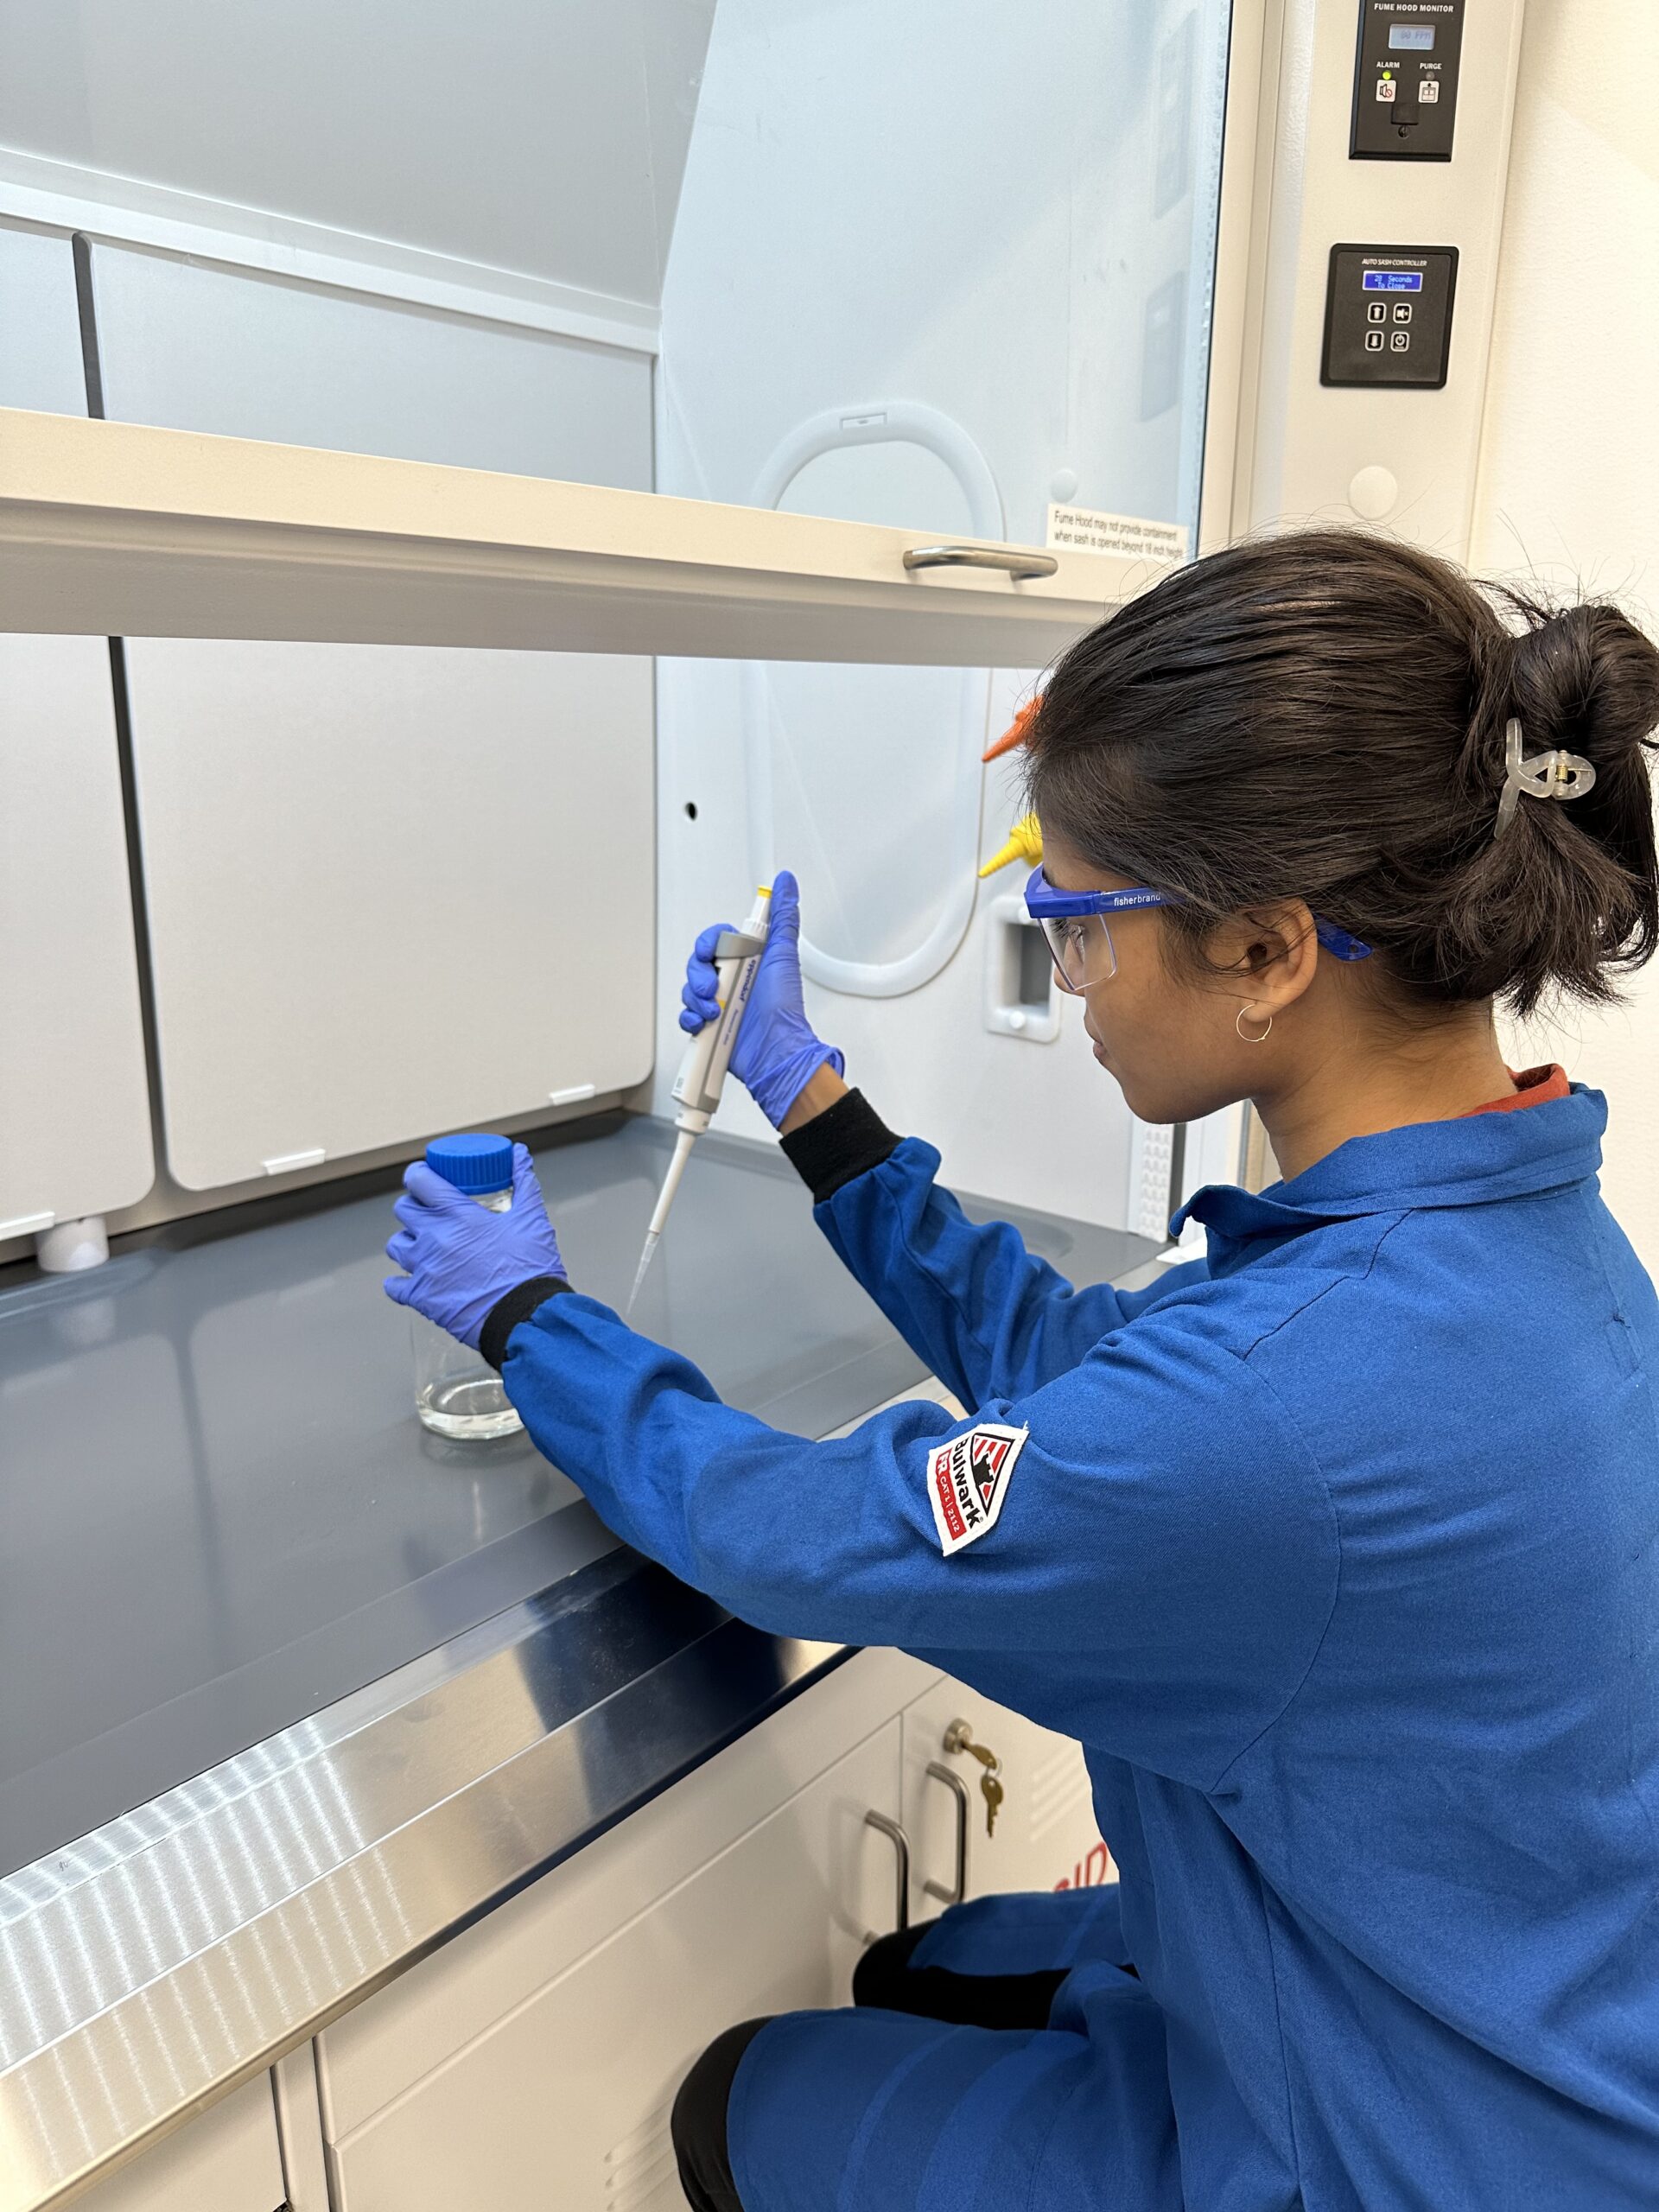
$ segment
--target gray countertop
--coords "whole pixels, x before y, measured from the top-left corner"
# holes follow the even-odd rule
[[[385,1179],[239,1212],[229,1230],[210,1217],[152,1234],[83,1277],[0,1274],[0,1874],[23,1867],[573,1576],[617,1546],[573,1488],[523,1437],[468,1446],[434,1438],[414,1418],[408,1318],[380,1294],[391,1192]],[[634,1320],[696,1360],[727,1399],[791,1432],[821,1436],[923,1380],[923,1369],[829,1251],[794,1173],[772,1148],[711,1135],[699,1144]],[[574,1281],[613,1304],[626,1297],[671,1138],[660,1123],[610,1116],[549,1144],[537,1160]],[[1121,1274],[1152,1249],[1132,1236],[1015,1213],[1033,1245],[1082,1280]]]

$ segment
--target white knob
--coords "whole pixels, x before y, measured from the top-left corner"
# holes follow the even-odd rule
[[[1010,1030],[1017,1033],[1023,1031],[1027,1025],[1027,1016],[1021,1011],[1011,1011],[1007,1017],[1007,1026]]]
[[[1361,469],[1352,478],[1348,491],[1348,501],[1353,512],[1362,519],[1376,521],[1385,518],[1396,505],[1400,490],[1394,474],[1383,466],[1371,465]]]
[[[35,1246],[37,1263],[43,1272],[77,1273],[105,1262],[110,1255],[105,1223],[102,1217],[92,1217],[57,1223],[36,1235]]]

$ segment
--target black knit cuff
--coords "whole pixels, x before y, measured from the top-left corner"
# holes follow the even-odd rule
[[[564,1277],[547,1275],[529,1279],[505,1294],[489,1312],[480,1331],[479,1350],[488,1363],[499,1371],[504,1363],[510,1336],[518,1324],[531,1317],[550,1296],[572,1290],[573,1286]]]
[[[887,1160],[901,1140],[886,1126],[860,1091],[854,1089],[797,1130],[780,1138],[781,1148],[810,1188],[815,1205],[824,1202],[850,1181]]]

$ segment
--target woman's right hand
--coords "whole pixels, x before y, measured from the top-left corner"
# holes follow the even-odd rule
[[[732,1056],[730,1071],[742,1081],[774,1128],[779,1128],[817,1070],[827,1065],[841,1075],[845,1065],[842,1053],[817,1039],[806,1016],[798,951],[800,925],[798,887],[792,874],[783,870],[774,880],[766,942]],[[679,1027],[693,1036],[718,1014],[715,948],[722,931],[736,925],[716,923],[698,936],[688,964]]]

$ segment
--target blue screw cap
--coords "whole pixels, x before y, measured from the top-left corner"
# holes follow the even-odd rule
[[[429,1144],[424,1155],[427,1166],[458,1189],[473,1195],[492,1193],[512,1186],[514,1144],[509,1138],[486,1133],[469,1133],[440,1138]]]

